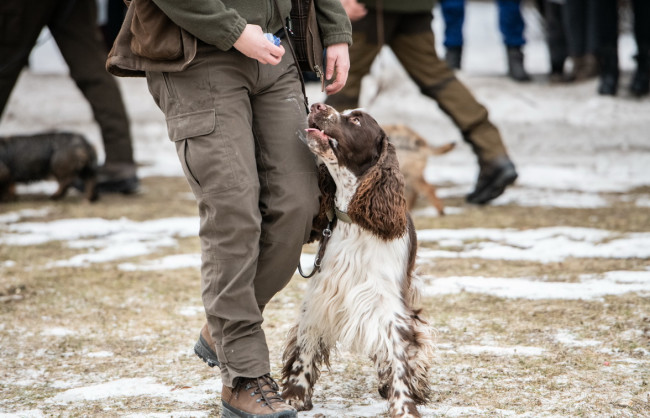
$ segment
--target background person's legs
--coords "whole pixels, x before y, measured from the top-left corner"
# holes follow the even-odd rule
[[[464,41],[463,36],[463,28],[465,16],[465,0],[440,0],[441,10],[445,25],[444,38],[443,43],[446,49],[445,58],[448,65],[452,68],[457,69],[461,69],[462,53],[462,49]]]
[[[618,88],[619,73],[618,54],[618,8],[616,0],[594,0],[597,8],[597,22],[599,38],[598,41],[598,60],[600,79],[598,89],[598,93],[602,95],[616,95]]]
[[[99,126],[102,136],[106,158],[100,170],[97,189],[101,192],[116,192],[131,193],[137,191],[138,183],[133,153],[129,121],[119,88],[115,79],[105,69],[106,57],[107,53],[101,32],[96,24],[97,8],[95,0],[76,0],[72,8],[60,11],[64,14],[48,26],[70,70],[70,75],[90,104],[95,119]]]
[[[524,55],[522,49],[525,43],[524,33],[525,23],[521,11],[521,0],[497,0],[499,15],[499,27],[503,37],[503,41],[506,47],[508,66],[508,74],[514,81],[529,81],[530,77],[526,71],[524,65]]]
[[[516,179],[517,175],[513,165],[508,156],[499,131],[489,120],[487,109],[475,99],[471,92],[456,78],[452,70],[436,55],[434,34],[431,30],[431,16],[424,14],[415,19],[412,15],[403,21],[398,34],[392,40],[390,45],[399,60],[411,77],[420,88],[423,94],[435,100],[443,111],[449,116],[461,132],[465,141],[470,144],[478,160],[481,173],[475,189],[468,197],[468,202],[483,204],[497,197]]]
[[[633,0],[632,5],[634,13],[634,35],[637,46],[637,56],[636,54],[637,67],[630,86],[630,92],[636,96],[643,96],[650,93],[650,2],[646,0]]]
[[[2,37],[0,45],[0,117],[2,117],[4,110],[21,71],[28,62],[29,55],[43,28],[49,23],[57,8],[59,2],[55,0],[44,0],[40,1],[28,0],[3,0],[0,4],[0,33]]]

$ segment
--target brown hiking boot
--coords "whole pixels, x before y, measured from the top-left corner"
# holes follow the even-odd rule
[[[215,345],[211,337],[208,327],[207,323],[205,323],[200,332],[199,338],[196,343],[194,349],[195,354],[204,361],[207,365],[211,367],[218,366],[219,364],[215,350]]]
[[[237,378],[234,389],[224,385],[223,386],[221,395],[223,408],[222,413],[222,417],[227,418],[236,418],[240,417],[251,418],[267,418],[290,417],[297,417],[296,409],[284,402],[279,393],[279,388],[276,382],[268,374],[257,378]]]

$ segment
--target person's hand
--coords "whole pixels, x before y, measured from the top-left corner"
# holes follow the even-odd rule
[[[359,20],[367,14],[367,10],[365,6],[356,0],[341,0],[341,3],[345,11],[349,18],[353,22]]]
[[[325,77],[329,82],[336,73],[335,80],[325,88],[325,92],[329,95],[334,94],[341,90],[345,85],[347,79],[350,66],[350,62],[347,43],[339,43],[328,46],[326,55],[327,59]]]
[[[247,24],[244,30],[233,46],[240,52],[248,57],[256,60],[263,64],[277,65],[280,61],[285,52],[283,45],[277,46],[264,37],[264,33],[261,27],[257,25]]]

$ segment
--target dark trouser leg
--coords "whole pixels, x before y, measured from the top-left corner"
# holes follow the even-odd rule
[[[630,86],[630,92],[636,96],[642,96],[647,95],[650,91],[650,2],[642,0],[634,0],[632,4],[634,12],[634,34],[638,50],[636,57],[637,63],[637,67]]]
[[[568,50],[571,56],[581,56],[587,53],[586,46],[587,37],[586,26],[587,22],[586,20],[584,0],[566,0],[564,6],[558,6],[564,8],[565,12],[564,13],[563,23],[566,30],[566,34]],[[547,3],[556,3],[551,1],[547,1]]]
[[[70,70],[70,75],[88,101],[92,109],[94,117],[100,128],[103,140],[106,157],[105,164],[117,163],[132,167],[132,171],[128,177],[135,175],[135,171],[129,122],[119,89],[115,79],[105,70],[105,65],[107,53],[101,33],[96,23],[97,10],[95,0],[77,0],[62,21],[55,25],[50,25],[50,29]]]
[[[593,77],[597,75],[596,48],[597,43],[596,6],[593,0],[566,0],[564,7],[565,12],[563,22],[566,33],[567,39],[568,50],[573,62],[573,67],[571,78],[576,81],[582,81]]]
[[[618,50],[617,46],[618,38],[618,13],[616,0],[595,0],[597,9],[598,27],[599,28],[598,57],[600,77],[600,83],[598,89],[598,93],[602,95],[615,95],[618,88],[619,69],[618,64]]]
[[[549,49],[551,69],[551,77],[558,77],[561,81],[564,71],[564,66],[567,55],[567,41],[563,24],[563,18],[565,5],[560,5],[552,1],[545,0],[545,14],[547,38],[547,42]]]
[[[17,80],[23,68],[28,62],[29,55],[43,27],[49,22],[57,7],[57,1],[52,0],[46,1],[24,0],[3,0],[0,4],[0,108],[0,117],[1,117]]]

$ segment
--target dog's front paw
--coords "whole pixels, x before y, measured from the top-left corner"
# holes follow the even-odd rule
[[[310,398],[306,398],[304,389],[297,387],[292,387],[285,389],[281,396],[285,401],[288,404],[294,407],[298,411],[305,411],[313,409],[313,405]]]
[[[388,399],[388,397],[390,389],[390,384],[386,383],[388,384],[380,384],[378,388],[378,392],[381,397],[385,399]]]
[[[312,409],[313,405],[311,401],[307,401],[295,399],[285,399],[285,400],[288,404],[292,406],[298,411],[308,411]]]

